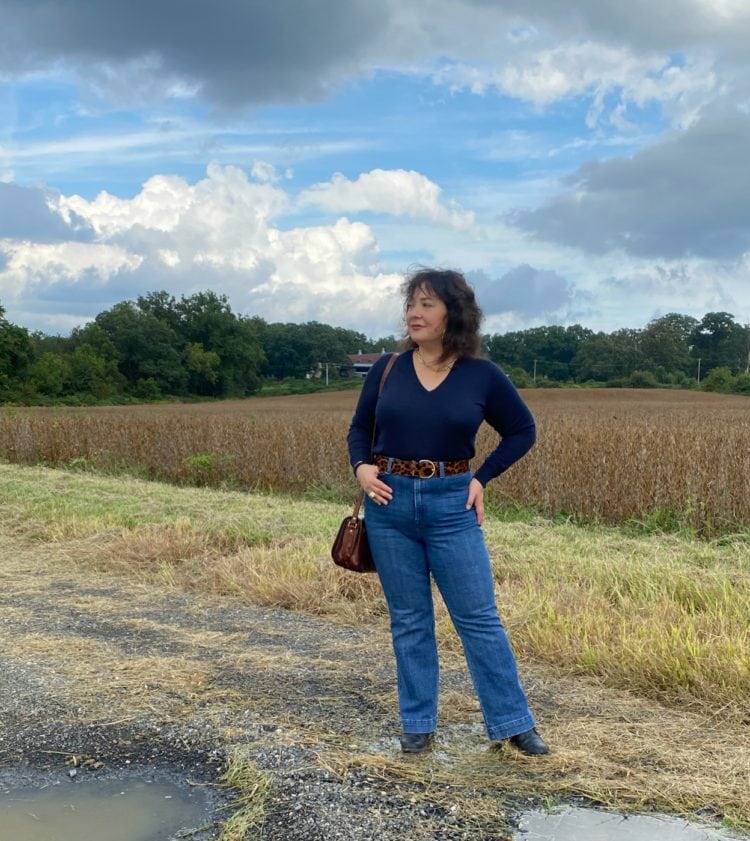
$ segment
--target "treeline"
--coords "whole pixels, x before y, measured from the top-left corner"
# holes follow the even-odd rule
[[[486,348],[490,357],[501,365],[519,386],[552,386],[564,383],[577,383],[615,387],[663,387],[694,388],[700,386],[707,390],[750,394],[750,325],[742,325],[728,312],[709,312],[701,320],[674,312],[653,320],[644,329],[620,329],[610,333],[592,331],[579,325],[540,327],[486,337]]]
[[[319,376],[328,362],[330,379],[348,375],[351,368],[347,354],[371,351],[379,346],[360,333],[315,322],[304,324],[268,323],[257,317],[247,318],[234,314],[225,296],[208,291],[177,299],[163,290],[117,304],[65,338],[32,332],[8,322],[0,305],[0,401],[25,403],[81,403],[156,400],[166,397],[226,398],[247,396],[258,392],[264,382]]]
[[[0,305],[0,401],[24,403],[69,403],[120,402],[177,398],[221,398],[249,396],[267,383],[325,376],[327,382],[353,376],[348,354],[395,349],[400,339],[392,335],[372,340],[361,333],[314,322],[302,324],[268,323],[260,318],[233,314],[226,297],[207,291],[178,299],[162,291],[117,304],[65,337],[33,333],[6,320]],[[502,366],[519,386],[553,386],[567,383],[643,387],[701,387],[750,394],[750,327],[738,324],[730,313],[708,313],[700,320],[673,313],[650,322],[644,329],[596,333],[579,325],[542,327],[483,337],[488,356]]]

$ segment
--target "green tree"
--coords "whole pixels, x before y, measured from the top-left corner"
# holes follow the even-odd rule
[[[49,397],[57,397],[63,394],[69,388],[71,380],[71,367],[67,357],[59,353],[45,352],[30,365],[28,375],[29,384],[33,390],[42,395]]]
[[[168,326],[179,335],[184,335],[181,323],[182,316],[177,301],[174,296],[163,290],[152,292],[137,298],[137,305],[141,312],[153,315],[157,319]]]
[[[743,334],[743,342],[742,355],[744,364],[740,364],[740,371],[745,375],[750,375],[750,323],[749,323],[742,326]]]
[[[669,373],[680,373],[689,374],[693,368],[693,362],[690,355],[691,337],[698,324],[697,319],[676,313],[670,313],[662,317],[652,320],[643,331],[641,338],[641,347],[646,368],[653,371],[660,367]]]
[[[73,351],[80,346],[85,346],[91,349],[98,356],[105,360],[115,362],[119,361],[117,349],[109,336],[95,320],[80,328],[76,328],[71,332],[70,345]]]
[[[33,358],[33,350],[31,338],[28,331],[11,323],[5,319],[5,309],[0,305],[0,399],[12,399],[16,398],[24,384],[29,366]]]
[[[259,322],[258,333],[265,355],[264,375],[275,379],[290,378],[303,378],[313,371],[322,370],[323,363],[334,363],[329,373],[335,377],[339,371],[346,372],[350,365],[349,354],[372,351],[372,343],[361,333],[312,321],[303,324]]]
[[[263,369],[264,375],[275,379],[292,378],[303,378],[314,366],[313,350],[310,342],[305,336],[299,325],[293,324],[272,323],[265,325],[260,335],[260,339],[264,350],[265,362]]]
[[[321,370],[322,363],[333,363],[334,367],[329,371],[333,376],[337,376],[339,371],[347,371],[350,366],[349,354],[358,352],[363,345],[368,346],[363,334],[313,321],[299,325],[299,334],[303,342],[309,346],[309,353],[311,361],[312,370]]]
[[[233,313],[226,297],[207,290],[181,299],[177,302],[163,291],[138,299],[139,308],[162,320],[181,340],[181,352],[189,374],[189,387],[192,392],[216,397],[245,396],[258,390],[260,386],[260,371],[264,358],[258,335],[258,323],[252,319],[243,319]],[[205,356],[201,356],[195,347],[189,352],[188,346],[199,346]]]
[[[704,391],[719,392],[727,393],[732,391],[734,387],[736,378],[728,367],[714,367],[702,382],[701,386]]]
[[[593,380],[603,382],[626,379],[636,370],[641,369],[643,356],[640,347],[641,331],[630,329],[621,329],[609,334],[600,332],[585,339],[577,353],[573,363],[577,381]]]
[[[100,354],[93,345],[83,343],[76,347],[70,357],[71,385],[71,392],[82,394],[89,394],[99,399],[107,399],[121,392],[127,383],[123,375],[119,372],[115,358],[108,358]]]
[[[636,370],[629,376],[629,383],[632,388],[656,388],[658,384],[656,377],[651,371],[645,370]]]
[[[706,373],[717,367],[727,367],[733,372],[744,372],[748,353],[746,328],[736,322],[732,314],[724,311],[707,313],[691,332],[690,340],[692,347],[691,354],[695,360],[700,359],[702,371]]]
[[[355,354],[361,350],[364,353],[372,353],[393,352],[397,351],[402,341],[400,337],[390,334],[386,336],[375,339],[366,339],[363,334],[354,332],[348,345],[348,353]]]
[[[516,367],[532,373],[536,370],[538,375],[557,381],[572,379],[574,375],[574,360],[583,343],[593,335],[592,331],[577,324],[566,327],[556,325],[531,328],[527,330],[492,336],[487,339],[485,345],[491,359],[507,369]]]
[[[116,349],[118,369],[125,378],[130,388],[134,388],[139,381],[153,381],[160,394],[184,394],[188,378],[187,372],[183,366],[180,337],[167,325],[151,313],[144,313],[133,302],[121,302],[96,317],[95,322]],[[149,386],[149,397],[155,396],[154,388]]]
[[[210,394],[214,392],[219,374],[221,360],[218,354],[213,351],[206,351],[200,343],[188,343],[185,352],[185,365],[189,375],[189,392],[196,394]]]

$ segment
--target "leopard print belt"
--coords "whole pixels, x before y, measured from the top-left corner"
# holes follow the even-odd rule
[[[434,461],[426,459],[414,460],[391,459],[383,455],[375,455],[373,462],[378,468],[380,472],[386,472],[391,474],[425,479],[435,477],[461,474],[469,471],[469,460],[447,461]]]

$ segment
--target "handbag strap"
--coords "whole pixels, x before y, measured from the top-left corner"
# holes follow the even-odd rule
[[[393,353],[386,364],[380,379],[378,393],[378,400],[382,393],[385,382],[399,354]],[[360,489],[355,501],[353,512],[353,516],[357,517],[364,499],[364,490]],[[370,457],[372,458],[376,435],[376,425],[373,421],[373,429],[370,452]]]

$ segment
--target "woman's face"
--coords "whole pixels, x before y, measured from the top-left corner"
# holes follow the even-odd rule
[[[447,308],[443,301],[428,287],[420,286],[406,303],[406,320],[409,337],[418,345],[442,340],[447,322]]]

